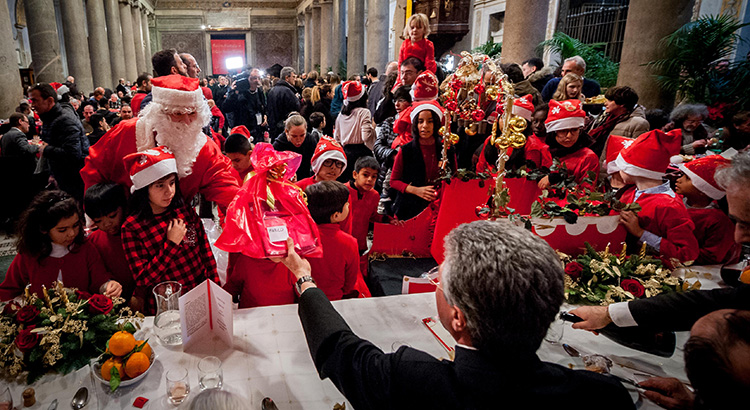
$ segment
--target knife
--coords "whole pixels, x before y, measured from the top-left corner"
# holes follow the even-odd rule
[[[58,400],[56,399],[54,399],[50,405],[47,410],[56,410],[58,405]]]

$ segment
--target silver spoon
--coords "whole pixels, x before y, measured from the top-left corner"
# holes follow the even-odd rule
[[[81,387],[75,394],[71,401],[71,405],[72,409],[77,410],[81,409],[86,406],[89,397],[88,393],[88,389],[85,387]]]

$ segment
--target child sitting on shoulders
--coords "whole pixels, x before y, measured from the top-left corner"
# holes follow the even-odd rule
[[[18,227],[17,254],[13,260],[0,287],[0,300],[5,301],[13,299],[23,294],[26,287],[30,284],[30,292],[42,296],[42,285],[50,289],[55,281],[62,282],[65,287],[74,288],[87,293],[101,293],[109,297],[119,297],[123,288],[117,281],[113,280],[105,268],[98,251],[84,236],[82,227],[83,215],[76,200],[63,191],[43,191],[36,196],[25,212],[21,215]]]
[[[126,198],[123,186],[111,183],[101,183],[89,187],[85,194],[84,199],[85,212],[94,223],[97,229],[90,232],[87,238],[96,248],[101,256],[106,270],[112,274],[113,278],[122,285],[122,296],[126,301],[130,301],[135,285],[134,277],[128,265],[122,245],[121,230],[126,213]]]
[[[355,288],[359,275],[359,255],[357,241],[353,236],[341,230],[340,222],[344,221],[350,214],[349,189],[343,184],[336,181],[324,181],[308,186],[305,191],[307,195],[309,209],[313,219],[318,226],[323,253],[323,258],[310,258],[311,272],[318,286],[330,300],[338,300],[347,295],[355,293]]]
[[[406,23],[403,33],[404,40],[400,47],[398,64],[400,73],[401,64],[409,57],[414,57],[420,60],[429,72],[436,73],[437,68],[434,45],[427,37],[430,33],[430,26],[428,16],[422,13],[418,13],[410,16]],[[399,78],[394,86],[394,90],[404,83],[399,73]]]
[[[727,215],[719,208],[717,201],[725,196],[725,192],[714,179],[714,174],[718,168],[729,166],[730,160],[718,155],[713,155],[677,165],[683,174],[676,182],[676,193],[682,195],[689,215],[695,225],[694,233],[699,245],[699,254],[696,264],[705,265],[729,263],[736,255],[737,246],[734,240],[734,225]]]
[[[253,145],[248,137],[240,133],[233,133],[227,137],[224,147],[225,154],[231,161],[232,168],[238,173],[237,177],[240,185],[244,183],[248,175],[252,170],[252,165],[250,159],[253,147]]]
[[[655,130],[641,135],[630,145],[622,150],[615,161],[616,165],[625,184],[635,186],[624,188],[620,200],[626,204],[636,202],[642,207],[637,214],[631,211],[620,212],[620,222],[639,243],[645,243],[667,263],[673,265],[674,260],[684,264],[694,261],[699,257],[698,243],[693,233],[695,227],[682,201],[672,190],[668,182],[663,182],[662,178],[670,162],[670,157],[678,153],[680,141],[660,130]],[[638,247],[629,247],[629,249],[638,249]]]

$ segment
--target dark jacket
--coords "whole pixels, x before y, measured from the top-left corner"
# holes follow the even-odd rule
[[[316,144],[311,134],[307,133],[303,144],[299,147],[294,146],[291,142],[288,141],[286,134],[282,132],[282,133],[278,135],[273,143],[273,148],[277,151],[290,151],[302,155],[301,163],[296,172],[297,179],[298,181],[312,176],[311,164],[311,160],[315,150]]]
[[[368,101],[367,106],[371,113],[371,115],[374,119],[378,102],[383,98],[386,76],[381,74],[378,81],[368,87],[367,91],[368,95]]]
[[[403,165],[401,181],[416,187],[426,186],[430,182],[435,181],[427,181],[426,167],[418,139],[416,138],[401,147],[401,154],[403,157]],[[406,220],[415,217],[429,205],[429,202],[415,195],[401,192],[397,192],[393,207],[394,212],[400,220]],[[450,149],[448,153],[449,168],[455,169],[456,163],[454,150]],[[434,146],[436,151],[438,160],[441,158],[442,142],[437,142]]]
[[[284,80],[279,80],[274,87],[272,87],[267,96],[267,110],[269,129],[269,133],[272,137],[284,131],[284,122],[291,111],[300,111],[300,101],[295,88]]]
[[[300,296],[298,311],[312,359],[321,379],[329,378],[355,409],[465,409],[565,409],[576,410],[599,409],[605,402],[608,409],[635,409],[634,405],[627,391],[616,379],[584,370],[572,370],[556,364],[541,361],[536,354],[509,354],[502,360],[493,359],[477,351],[458,346],[455,350],[455,360],[441,360],[414,348],[402,346],[394,353],[387,354],[370,342],[357,337],[319,288],[310,288]]]
[[[0,138],[0,154],[3,157],[18,157],[27,159],[33,162],[35,154],[38,152],[38,146],[29,144],[27,137],[27,135],[17,128],[13,127]]]
[[[547,66],[533,73],[527,77],[527,80],[541,93],[545,86],[554,76],[553,74],[555,70],[551,66]]]
[[[82,125],[71,105],[64,103],[57,103],[47,112],[40,115],[43,125],[41,135],[42,140],[49,144],[43,151],[43,157],[49,161],[50,170],[60,188],[79,200],[83,199],[83,183],[79,173],[84,164],[84,160],[89,150],[89,142],[84,133]]]
[[[376,183],[376,187],[382,187],[387,173],[393,166],[394,159],[398,151],[391,148],[393,142],[398,135],[392,130],[395,118],[394,116],[387,118],[380,124],[376,127],[376,140],[373,148],[373,152],[380,165],[379,175]]]
[[[96,111],[96,113],[101,114],[104,118],[109,126],[113,125],[113,122],[119,117],[116,113],[104,108],[100,108],[100,109]]]
[[[323,98],[314,104],[313,112],[320,112],[324,114],[326,123],[326,127],[324,129],[324,134],[332,137],[333,135],[335,120],[331,115],[330,108],[332,100],[330,99]]]
[[[254,94],[249,91],[244,91],[230,90],[225,99],[222,106],[220,107],[225,114],[229,113],[233,113],[233,126],[243,125],[247,127],[253,138],[254,142],[258,142],[263,141],[263,134],[267,127],[261,127],[262,121],[262,117],[259,124],[255,114],[266,115],[267,100],[262,88],[258,88]]]

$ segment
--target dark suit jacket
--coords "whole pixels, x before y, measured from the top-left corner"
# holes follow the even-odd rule
[[[27,135],[17,128],[13,127],[0,138],[0,155],[7,157],[20,157],[28,160],[33,161],[38,150],[38,146],[32,145],[28,142]]]
[[[633,300],[628,303],[628,307],[639,327],[661,330],[688,331],[699,318],[713,311],[723,309],[731,309],[750,310],[750,285],[735,287],[707,290],[700,290],[681,293],[672,293],[649,298]]]
[[[313,360],[321,378],[329,378],[357,410],[374,409],[481,409],[497,408],[518,409],[629,409],[635,408],[629,394],[619,382],[606,376],[584,371],[574,371],[561,366],[540,361],[536,355],[526,356],[510,353],[500,362],[494,362],[477,351],[457,347],[455,361],[439,360],[428,354],[409,347],[401,347],[396,353],[386,354],[369,342],[356,336],[326,298],[321,290],[313,288],[304,292],[299,301],[299,314]]]

